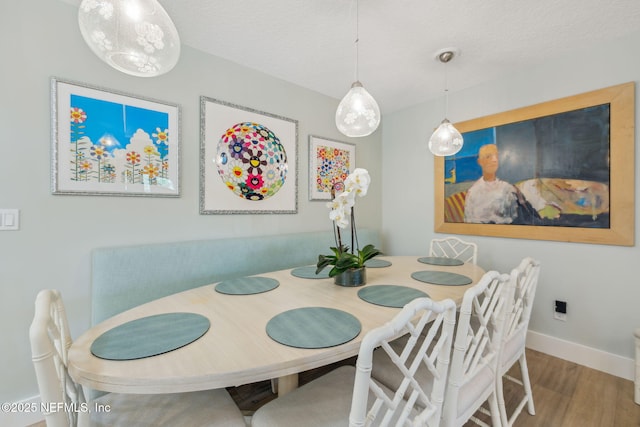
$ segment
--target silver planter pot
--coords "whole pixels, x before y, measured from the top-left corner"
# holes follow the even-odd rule
[[[334,277],[334,283],[339,286],[352,287],[362,286],[362,285],[366,284],[366,267],[360,267],[362,268],[352,269],[348,270],[335,276]]]

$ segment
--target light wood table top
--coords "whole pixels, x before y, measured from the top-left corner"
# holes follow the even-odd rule
[[[389,321],[400,309],[371,304],[359,298],[357,292],[364,287],[343,287],[335,285],[332,278],[322,279],[306,279],[294,277],[290,269],[257,275],[278,280],[280,285],[271,291],[250,295],[229,295],[216,292],[214,283],[162,298],[121,313],[89,329],[74,342],[69,352],[69,371],[72,378],[80,384],[94,389],[112,392],[153,394],[191,391],[236,386],[269,379],[280,378],[281,394],[297,386],[297,373],[333,363],[357,354],[362,339],[368,331]],[[90,352],[92,342],[104,332],[129,321],[152,315],[171,312],[185,312],[201,314],[210,320],[210,329],[199,339],[181,348],[156,356],[134,360],[120,361],[100,359]],[[361,323],[362,329],[358,336],[345,344],[323,349],[303,349],[286,346],[275,341],[266,334],[266,324],[273,317],[287,310],[312,306],[339,309],[354,315]],[[367,286],[384,284],[406,286],[425,291],[434,301],[450,298],[460,304],[465,290],[479,281],[485,271],[472,263],[454,267],[430,265],[419,262],[417,256],[381,256],[376,258],[390,261],[393,265],[382,268],[367,268]],[[431,285],[411,278],[411,273],[424,270],[444,271],[465,275],[473,280],[472,285],[460,286]]]

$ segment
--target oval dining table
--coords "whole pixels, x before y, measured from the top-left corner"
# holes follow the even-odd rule
[[[359,287],[343,287],[334,284],[333,278],[309,278],[294,276],[291,269],[255,275],[272,280],[278,285],[269,291],[252,294],[235,295],[216,290],[217,283],[195,288],[152,301],[116,315],[89,329],[72,344],[69,353],[69,373],[76,382],[93,389],[110,392],[142,394],[174,393],[236,386],[266,380],[278,379],[278,393],[283,395],[297,386],[299,372],[327,365],[356,355],[363,337],[368,331],[389,321],[401,309],[369,302],[360,297],[364,289],[382,285],[400,286],[421,291],[434,300],[452,299],[459,305],[466,289],[479,281],[485,271],[479,266],[467,263],[457,266],[427,264],[418,260],[420,256],[382,256],[374,258],[378,262],[389,266],[367,267],[367,284]],[[95,356],[92,352],[92,344],[105,333],[135,320],[166,313],[187,313],[200,315],[208,320],[209,326],[204,335],[177,349],[160,354],[128,360],[111,360]],[[323,348],[300,348],[278,342],[267,333],[267,323],[282,313],[307,307],[320,307],[335,310],[352,316],[359,321],[360,329],[355,337],[341,344]],[[445,285],[430,283],[413,278],[417,272],[442,272],[468,278],[471,284]],[[142,344],[153,337],[139,336]],[[306,266],[307,272],[315,270],[313,266]]]

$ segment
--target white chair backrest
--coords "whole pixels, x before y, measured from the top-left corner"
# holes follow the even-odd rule
[[[396,426],[409,425],[412,420],[414,425],[431,426],[439,426],[446,385],[450,354],[455,325],[455,304],[451,299],[435,302],[427,298],[418,298],[406,305],[390,322],[369,332],[364,338],[361,344],[356,366],[357,370],[355,379],[350,417],[350,426],[360,426],[369,425],[374,419],[377,425],[388,425],[393,421]],[[380,346],[389,356],[404,378],[392,397],[386,395],[371,377],[374,350]],[[435,379],[429,393],[425,391],[413,376],[419,368],[428,369]],[[405,332],[409,332],[410,337],[399,355],[388,343]],[[369,389],[375,394],[376,400],[372,405],[368,405]]]
[[[491,271],[485,274],[478,283],[465,292],[460,310],[453,349],[453,353],[443,412],[444,426],[457,425],[461,419],[466,421],[482,404],[493,393],[501,341],[506,321],[506,313],[511,310],[511,302],[513,298],[513,286],[509,275]],[[465,385],[472,383],[482,375],[483,379],[476,385],[463,389]],[[458,408],[462,399],[466,402],[466,408]],[[490,381],[483,377],[490,373],[491,377]],[[474,315],[474,322],[470,320]],[[485,384],[483,389],[480,383]]]
[[[521,262],[511,273],[511,279],[515,287],[513,307],[511,311],[507,316],[507,322],[503,339],[506,341],[519,334],[526,336],[540,272],[540,263],[536,260],[530,257],[526,257]]]
[[[439,257],[455,258],[465,262],[477,263],[477,244],[470,242],[466,242],[454,236],[452,236],[442,239],[432,239],[430,246],[430,256]]]
[[[68,350],[72,342],[70,335],[65,309],[59,292],[55,290],[42,290],[37,296],[35,304],[35,314],[29,331],[33,362],[40,394],[41,401],[46,404],[51,404],[52,411],[44,414],[47,427],[75,427],[78,423],[77,414],[82,413],[81,408],[85,403],[82,387],[76,384],[70,377],[67,370],[68,356]],[[54,405],[63,404],[67,407],[63,411]]]

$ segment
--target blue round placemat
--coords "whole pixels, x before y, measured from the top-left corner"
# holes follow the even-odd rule
[[[472,279],[466,276],[454,273],[438,271],[419,271],[411,274],[411,277],[417,280],[431,284],[457,286],[472,284]]]
[[[315,272],[317,267],[314,265],[308,266],[299,267],[292,269],[291,274],[296,277],[302,278],[313,279],[323,279],[329,277],[329,271],[332,269],[328,267],[325,268],[316,275]]]
[[[223,294],[234,295],[248,295],[266,292],[274,289],[279,286],[279,282],[275,279],[271,278],[256,276],[251,277],[245,277],[229,279],[218,283],[215,287],[216,291]]]
[[[199,314],[179,312],[154,315],[134,320],[118,326],[105,332],[96,339],[91,346],[91,353],[100,358],[111,360],[132,360],[159,355],[177,349],[193,342],[205,334],[211,325],[209,319]]]
[[[358,296],[363,300],[376,305],[398,308],[402,307],[414,299],[422,297],[428,297],[428,294],[422,291],[410,287],[393,285],[373,285],[360,289],[358,292]]]
[[[366,261],[365,264],[366,267],[375,268],[382,268],[387,267],[392,265],[391,261],[373,258]]]
[[[418,261],[427,264],[443,266],[459,266],[464,264],[464,262],[460,260],[454,258],[442,257],[434,257],[428,256],[430,257],[422,257],[418,259]]]
[[[310,349],[326,348],[343,344],[353,339],[360,333],[361,327],[360,321],[354,316],[346,312],[337,309],[322,307],[304,307],[283,312],[273,317],[266,325],[266,331],[269,337],[282,344],[292,347]]]

